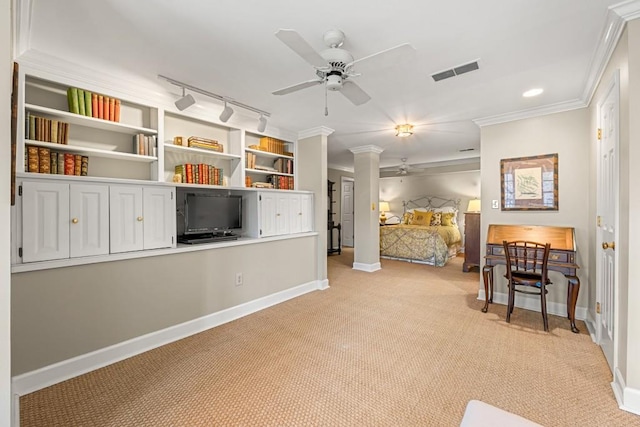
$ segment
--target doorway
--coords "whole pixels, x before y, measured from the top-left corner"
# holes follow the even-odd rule
[[[342,226],[342,240],[343,246],[350,247],[354,247],[354,179],[347,177],[341,177],[341,218],[340,218]]]

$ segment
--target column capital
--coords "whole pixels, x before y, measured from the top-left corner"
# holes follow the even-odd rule
[[[366,146],[362,146],[351,148],[350,151],[355,154],[366,153],[374,153],[378,154],[383,153],[384,149],[378,146],[374,145],[364,145]]]
[[[327,136],[331,135],[335,130],[324,126],[317,127],[301,131],[298,134],[298,139],[304,139],[316,136]]]

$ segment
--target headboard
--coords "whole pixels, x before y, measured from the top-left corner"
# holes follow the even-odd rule
[[[458,211],[460,207],[461,199],[448,198],[437,196],[422,196],[415,199],[407,201],[403,201],[403,211],[406,212],[410,209],[421,209],[432,210],[441,209],[447,207],[452,207]]]

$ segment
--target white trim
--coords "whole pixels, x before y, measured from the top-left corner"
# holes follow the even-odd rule
[[[13,393],[12,412],[11,426],[14,427],[19,427],[20,425],[20,397],[17,393]]]
[[[21,55],[30,48],[31,36],[31,30],[33,6],[32,0],[13,0],[12,7],[14,11],[13,22],[13,57],[14,59]]]
[[[13,392],[21,396],[86,373],[198,333],[251,314],[274,305],[316,290],[322,289],[323,283],[316,281],[312,281],[220,311],[110,346],[13,377],[12,380]]]
[[[330,164],[326,167],[329,169],[331,169],[345,172],[354,173],[354,169],[351,167],[352,168],[342,166],[340,165],[334,165]]]
[[[597,344],[597,324],[590,311],[587,311],[587,316],[584,320],[591,338],[593,342]]]
[[[629,21],[640,17],[640,0],[628,0],[609,7],[622,18],[626,21]]]
[[[317,136],[327,136],[331,135],[335,130],[324,126],[320,126],[313,128],[309,129],[298,132],[298,139],[304,139]]]
[[[515,300],[517,308],[521,308],[533,311],[540,312],[540,298],[537,296],[532,296],[523,294],[518,296]],[[567,307],[565,303],[549,302],[548,300],[547,305],[547,310],[548,314],[555,315],[566,318],[567,316]],[[496,304],[507,305],[508,298],[508,294],[504,293],[494,293],[493,303]],[[576,306],[575,319],[584,321],[587,317],[588,312],[587,307]],[[484,290],[480,289],[478,293],[478,300],[485,301]],[[489,306],[489,311],[491,311],[491,306]]]
[[[377,271],[381,269],[381,263],[379,262],[371,264],[360,263],[358,262],[354,262],[353,265],[353,269],[368,272],[373,272]]]
[[[519,120],[564,112],[582,108],[586,108],[587,104],[584,100],[576,99],[537,107],[529,109],[512,112],[474,119],[473,122],[480,127],[492,125]]]
[[[374,145],[364,145],[366,146],[361,146],[348,149],[353,153],[355,154],[364,153],[375,153],[379,154],[383,152],[385,150],[384,149],[378,146]]]
[[[611,385],[615,396],[620,409],[639,415],[640,415],[640,390],[627,387],[622,374],[617,367],[614,373],[613,383],[612,381]]]
[[[325,290],[329,288],[329,280],[327,279],[323,279],[318,281],[318,289],[321,290]]]

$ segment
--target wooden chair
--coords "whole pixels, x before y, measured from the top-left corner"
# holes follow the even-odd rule
[[[535,242],[519,240],[521,241],[503,241],[504,251],[506,259],[506,272],[505,277],[507,278],[509,291],[508,298],[508,305],[506,319],[507,323],[510,323],[510,317],[515,304],[515,293],[518,292],[522,293],[540,295],[541,305],[541,311],[543,319],[545,332],[549,330],[548,325],[546,298],[547,291],[546,286],[552,283],[548,278],[547,265],[550,247],[549,243],[543,244]]]

